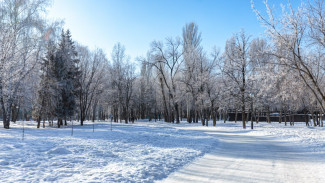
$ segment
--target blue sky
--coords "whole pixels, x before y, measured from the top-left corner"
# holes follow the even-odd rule
[[[193,21],[197,23],[202,34],[202,45],[206,51],[211,51],[214,45],[222,50],[225,44],[225,41],[235,33],[243,29],[253,37],[262,36],[264,29],[259,23],[254,12],[251,8],[250,0],[53,0],[52,6],[49,9],[49,19],[63,19],[65,22],[65,29],[69,28],[72,34],[72,38],[77,41],[92,48],[101,48],[110,56],[111,51],[115,43],[120,42],[126,47],[126,52],[133,59],[138,56],[145,56],[150,47],[150,43],[155,40],[163,40],[167,37],[172,37],[181,36],[182,32],[182,27],[187,23]],[[254,0],[255,4],[258,9],[264,10],[265,8],[262,0]],[[288,1],[278,0],[269,0],[270,4],[274,4],[278,6],[281,2],[285,3]]]

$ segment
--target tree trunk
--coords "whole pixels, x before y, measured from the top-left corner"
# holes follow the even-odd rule
[[[242,117],[243,129],[246,129],[246,125],[245,118],[246,120],[245,115],[245,104],[244,91],[242,91]]]
[[[127,124],[128,123],[128,119],[129,115],[128,114],[128,110],[126,107],[124,110],[124,115],[125,123]]]
[[[58,127],[59,129],[62,121],[62,119],[61,118],[58,118],[58,123],[57,121]]]
[[[197,111],[195,111],[195,123],[198,123],[199,117],[199,112]]]
[[[12,115],[12,122],[14,122],[14,124],[17,120],[19,113],[19,106],[15,105],[13,105],[12,108],[11,113],[12,111],[11,117]]]
[[[255,128],[254,127],[253,122],[253,102],[251,102],[251,129]]]
[[[267,122],[270,123],[271,122],[270,119],[270,109],[268,105],[267,110]]]
[[[10,118],[8,118],[7,112],[9,111],[6,111],[4,102],[2,96],[0,100],[2,109],[3,120],[3,124],[5,129],[9,129],[10,123]]]
[[[204,111],[205,110],[201,110],[200,116],[201,120],[202,126],[205,126]]]
[[[180,123],[179,114],[179,110],[178,103],[175,103],[174,107],[175,109],[175,113],[176,123],[179,124]]]
[[[83,126],[85,118],[85,116],[83,112],[81,112],[80,115],[80,125]]]
[[[245,114],[245,110],[244,112],[245,107],[243,105],[242,110],[243,110],[242,113],[242,119],[243,125],[243,129],[246,129]]]
[[[164,90],[164,86],[162,78],[160,76],[160,83],[161,89],[163,100],[164,114],[164,118],[165,122],[171,122],[169,118],[168,110],[167,105],[165,94]]]
[[[242,85],[241,92],[242,108],[242,115],[243,129],[246,129],[245,116],[245,97],[246,81],[246,71],[245,73],[246,66],[244,63],[242,66]]]
[[[285,111],[285,116],[284,114],[285,120],[285,126],[287,126],[287,111]]]
[[[235,123],[237,123],[238,115],[238,110],[236,106],[235,113]]]
[[[208,123],[210,119],[210,113],[207,108],[206,115],[206,126],[208,126]]]
[[[37,119],[37,128],[40,128],[40,123],[41,119],[40,115]]]
[[[178,103],[178,114],[179,122],[183,121],[182,120],[182,103]]]
[[[191,123],[191,114],[190,105],[189,98],[187,95],[186,106],[187,104],[186,110],[187,108],[187,122],[190,123]]]
[[[211,109],[212,113],[213,126],[216,126],[216,113],[214,109],[213,108]]]
[[[317,126],[320,127],[320,113],[318,111],[316,114],[317,122]]]

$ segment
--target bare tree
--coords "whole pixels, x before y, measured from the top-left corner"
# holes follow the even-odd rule
[[[179,102],[177,98],[176,99],[176,94],[178,89],[177,84],[179,80],[181,68],[183,61],[182,55],[183,55],[181,46],[181,42],[179,38],[173,39],[167,37],[165,45],[161,42],[154,41],[151,45],[151,51],[152,59],[146,63],[155,68],[157,72],[158,77],[161,88],[161,93],[163,97],[164,113],[166,122],[173,122],[176,118],[176,123],[180,123],[179,114]],[[170,103],[167,103],[167,97],[169,98],[171,103],[172,107],[169,107]]]
[[[101,86],[104,82],[105,77],[104,76],[105,72],[107,68],[107,64],[108,62],[104,53],[101,49],[96,49],[94,52],[90,52],[87,47],[79,46],[78,45],[77,50],[79,54],[80,63],[81,77],[79,78],[80,82],[80,87],[78,96],[79,96],[80,123],[82,126],[84,121],[89,114],[89,110],[94,102],[96,97],[102,93]]]
[[[225,60],[223,71],[231,80],[233,82],[234,86],[233,90],[236,90],[240,92],[241,107],[243,126],[244,130],[246,128],[245,117],[246,108],[247,88],[247,80],[248,74],[251,70],[250,66],[250,61],[248,53],[249,45],[249,36],[246,35],[244,31],[241,31],[239,35],[237,34],[227,41],[225,51],[225,57],[224,62]]]
[[[110,83],[109,90],[114,117],[115,121],[124,119],[127,124],[130,114],[130,104],[133,98],[133,90],[134,86],[133,86],[136,76],[134,72],[135,70],[133,65],[130,61],[129,57],[125,53],[125,47],[118,42],[114,47],[112,53],[112,60],[113,62],[110,68]]]

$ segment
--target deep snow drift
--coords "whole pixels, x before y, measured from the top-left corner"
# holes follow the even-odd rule
[[[240,135],[245,134],[246,142],[243,138],[243,142],[247,143],[256,138],[266,138],[271,145],[259,148],[246,149],[246,151],[254,151],[255,156],[267,152],[268,148],[272,149],[279,142],[290,144],[300,151],[315,158],[316,165],[312,171],[321,174],[325,166],[324,162],[325,142],[325,132],[324,128],[305,127],[304,124],[297,124],[293,127],[275,123],[268,124],[260,123],[256,125],[254,130],[247,129],[243,130],[240,123],[228,123],[218,122],[216,127],[204,127],[199,124],[189,124],[185,122],[178,124],[173,124],[161,122],[138,122],[130,124],[113,123],[113,131],[110,131],[110,122],[95,122],[95,132],[90,121],[83,126],[74,126],[74,133],[71,137],[71,126],[60,129],[53,128],[37,129],[35,122],[28,122],[25,129],[25,137],[22,141],[22,126],[20,121],[16,124],[12,124],[10,130],[0,129],[0,182],[40,182],[45,181],[56,182],[150,182],[163,179],[175,172],[183,170],[183,166],[189,167],[206,156],[211,157],[211,161],[203,161],[205,166],[214,161],[220,161],[220,153],[230,154],[223,151],[224,144],[221,132],[240,137]],[[228,162],[246,162],[246,159],[252,157],[233,153]],[[224,172],[240,174],[240,166],[234,168],[226,167],[219,163]],[[239,143],[227,143],[227,148],[238,150],[247,146],[236,147],[242,141],[238,138]],[[206,172],[196,169],[194,174],[204,179]],[[254,169],[255,159],[253,162],[247,161],[247,165],[252,164]],[[242,179],[232,179],[240,183]],[[310,177],[310,182],[317,180]],[[186,176],[180,178],[186,181]],[[215,182],[212,179],[206,182]],[[293,160],[299,162],[298,158]],[[304,173],[305,169],[299,172]],[[267,180],[272,181],[272,177]],[[212,170],[216,167],[211,166]],[[304,158],[304,156],[297,157]]]

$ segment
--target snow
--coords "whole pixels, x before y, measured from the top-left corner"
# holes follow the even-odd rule
[[[151,182],[154,180],[162,179],[172,172],[195,159],[195,158],[204,154],[217,144],[217,139],[203,133],[195,131],[178,129],[161,122],[155,123],[142,122],[133,124],[129,124],[113,123],[113,131],[110,131],[110,122],[96,122],[94,133],[91,121],[82,126],[74,126],[74,135],[71,137],[71,126],[62,129],[50,128],[35,129],[35,123],[29,122],[25,127],[25,137],[22,141],[22,126],[20,121],[16,124],[12,124],[10,130],[0,129],[0,178],[1,182],[18,182],[22,181],[35,182],[49,181],[50,182],[90,182]]]
[[[55,128],[36,129],[36,122],[26,122],[25,127],[25,133],[24,140],[22,140],[22,121],[11,125],[11,130],[0,129],[0,182],[151,182],[155,181],[162,182],[320,182],[325,179],[325,161],[323,157],[325,150],[325,129],[318,127],[305,127],[303,123],[297,123],[293,126],[284,126],[284,124],[274,123],[269,124],[265,123],[254,124],[254,130],[242,129],[241,123],[226,123],[218,122],[216,127],[204,127],[199,124],[189,124],[185,122],[178,124],[173,124],[161,122],[138,122],[131,124],[113,123],[113,131],[110,130],[110,122],[95,122],[95,132],[91,122],[86,122],[84,126],[74,126],[74,133],[71,137],[71,126],[59,129]]]
[[[324,128],[305,127],[303,123],[296,123],[296,126],[284,126],[284,124],[274,123],[269,124],[265,123],[260,123],[256,125],[254,130],[243,130],[240,123],[220,123],[218,127],[214,128],[194,127],[187,128],[192,130],[194,129],[213,135],[219,139],[219,143],[217,147],[211,151],[206,153],[203,157],[199,158],[168,176],[168,178],[158,182],[260,182],[323,182],[325,179],[325,160],[324,156],[325,148],[325,132]]]

